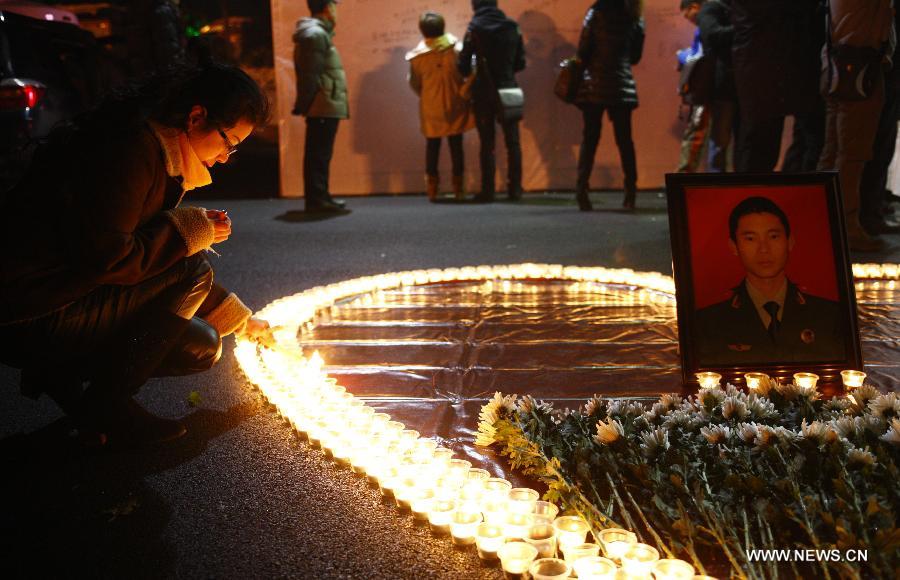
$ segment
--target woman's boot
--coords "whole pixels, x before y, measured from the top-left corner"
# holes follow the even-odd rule
[[[454,195],[456,200],[464,200],[466,194],[464,180],[464,175],[452,175],[452,182]]]
[[[579,177],[576,189],[576,198],[580,211],[592,211],[592,205],[589,196],[589,191],[587,179],[580,175]]]
[[[633,184],[625,184],[625,194],[623,202],[623,208],[629,211],[634,210],[636,205],[636,186]]]
[[[426,175],[426,191],[428,198],[430,202],[435,202],[439,194],[439,177],[436,173],[435,175]]]

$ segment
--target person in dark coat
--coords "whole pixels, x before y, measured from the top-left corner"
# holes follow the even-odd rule
[[[732,53],[739,110],[741,115],[739,137],[735,164],[738,171],[772,172],[778,162],[785,116],[801,116],[815,112],[817,100],[820,45],[816,44],[815,16],[819,0],[732,0],[732,20],[734,31]]]
[[[499,9],[496,0],[472,0],[474,15],[467,30],[458,62],[459,73],[468,78],[473,69],[473,57],[483,58],[487,65],[487,69],[475,66],[476,76],[472,89],[473,107],[480,143],[481,192],[474,199],[480,202],[493,202],[495,193],[495,124],[499,123],[503,131],[507,153],[507,194],[510,200],[520,200],[522,193],[522,157],[519,134],[519,120],[505,121],[499,119],[496,89],[517,87],[515,74],[525,69],[526,64],[523,38],[519,26]]]
[[[844,359],[845,352],[839,306],[837,302],[808,294],[787,278],[785,271],[794,242],[788,218],[777,204],[765,197],[749,197],[737,204],[729,216],[729,245],[733,253],[739,258],[746,273],[744,280],[732,290],[732,295],[723,301],[697,311],[696,341],[700,366],[728,366],[738,364],[804,362],[818,362]]]
[[[585,17],[577,52],[577,56],[583,68],[581,82],[574,101],[583,114],[583,137],[578,159],[577,200],[582,211],[590,211],[592,207],[588,195],[590,178],[601,131],[602,116],[605,111],[612,122],[623,171],[625,195],[623,205],[627,209],[634,209],[637,183],[637,170],[631,123],[632,111],[639,105],[636,87],[631,68],[641,60],[644,38],[644,25],[642,15],[642,3],[638,0],[597,0],[589,9]]]
[[[0,212],[0,237],[3,256],[0,282],[0,362],[22,369],[22,393],[35,397],[44,391],[72,418],[87,443],[125,445],[162,442],[185,434],[182,423],[157,417],[144,410],[132,397],[151,376],[192,374],[212,367],[221,353],[221,337],[234,332],[254,336],[267,336],[267,323],[255,319],[237,297],[216,284],[205,251],[229,238],[232,223],[225,212],[181,205],[184,194],[211,182],[209,167],[227,160],[254,127],[265,122],[268,106],[264,94],[250,77],[235,67],[211,64],[171,72],[106,103],[50,134],[49,141],[37,150],[26,177],[8,193]]]
[[[725,171],[727,167],[727,152],[734,134],[737,109],[737,99],[731,53],[734,33],[734,29],[731,23],[731,0],[706,0],[702,5],[697,15],[696,24],[699,29],[704,53],[715,60],[715,72],[713,86],[707,104],[711,115],[709,138],[708,166],[711,171]]]

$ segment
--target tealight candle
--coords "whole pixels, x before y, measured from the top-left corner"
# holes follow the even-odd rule
[[[696,375],[701,388],[714,388],[718,386],[722,377],[721,374],[713,372],[698,372]]]
[[[654,564],[653,573],[657,580],[691,580],[694,578],[695,570],[693,566],[684,560],[676,559],[661,559]]]
[[[528,488],[514,488],[509,491],[507,498],[508,500],[508,509],[510,512],[523,513],[527,514],[532,512],[534,503],[539,499],[540,495],[536,490]]]
[[[853,370],[843,370],[841,374],[843,385],[848,389],[860,387],[863,385],[865,377],[868,376],[864,372]]]
[[[507,512],[503,520],[504,526],[504,534],[509,538],[521,539],[527,536],[529,530],[533,523],[533,516],[530,514],[526,514],[511,512]]]
[[[497,553],[500,547],[506,541],[502,529],[499,525],[488,523],[482,523],[477,526],[475,536],[475,542],[479,557],[484,560],[493,560],[498,558]]]
[[[503,544],[499,549],[497,553],[500,560],[502,569],[507,577],[517,578],[529,571],[530,566],[537,556],[537,549],[526,543],[519,541],[514,541]]]
[[[540,519],[548,519],[550,523],[557,517],[559,510],[558,506],[548,501],[538,500],[532,505],[532,513]]]
[[[556,558],[540,558],[533,562],[529,570],[531,576],[533,580],[564,580],[568,578],[572,572],[572,568],[566,561]]]
[[[579,516],[561,516],[554,520],[553,525],[556,530],[560,548],[564,551],[567,546],[575,545],[584,543],[589,526],[585,520]]]
[[[580,558],[573,567],[577,577],[583,580],[615,580],[617,575],[618,569],[616,565],[612,560],[598,556]]]
[[[483,483],[485,501],[490,501],[501,500],[506,501],[508,494],[512,487],[512,484],[507,480],[500,478],[487,478]]]
[[[414,519],[418,521],[427,521],[429,512],[434,496],[434,490],[426,488],[420,488],[414,492],[410,501],[410,508]]]
[[[744,374],[745,381],[748,389],[753,390],[758,389],[763,381],[767,379],[768,375],[764,373],[758,372],[750,372]]]
[[[565,546],[561,548],[563,552],[563,556],[566,562],[573,566],[581,558],[597,556],[599,555],[600,548],[599,544],[593,543],[583,543],[579,544],[574,544]]]
[[[601,546],[606,557],[613,560],[620,560],[623,555],[637,542],[637,535],[627,530],[616,528],[609,528],[600,531],[597,535],[597,539]]]
[[[457,509],[454,513],[450,522],[450,533],[453,544],[461,546],[470,545],[475,543],[475,537],[478,526],[482,520],[481,512],[462,509]]]
[[[456,506],[456,502],[452,500],[435,500],[430,507],[428,514],[428,519],[432,532],[436,535],[444,535],[450,532],[450,525]]]
[[[550,558],[556,556],[557,546],[556,529],[550,524],[543,523],[532,525],[529,529],[523,540],[538,549],[538,558]]]
[[[818,380],[819,376],[815,374],[806,372],[800,372],[798,373],[794,373],[793,377],[795,384],[801,387],[808,388],[815,388]]]
[[[659,559],[659,552],[654,548],[646,544],[636,543],[622,556],[622,568],[628,575],[640,577],[645,577],[650,575],[656,563]]]
[[[482,496],[481,508],[485,521],[491,523],[502,525],[504,522],[507,511],[506,510],[506,500],[486,500]]]

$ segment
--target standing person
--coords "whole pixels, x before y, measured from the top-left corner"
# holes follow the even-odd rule
[[[710,113],[710,123],[708,161],[708,170],[716,172],[723,172],[727,170],[728,149],[731,144],[734,132],[737,104],[731,53],[733,41],[734,29],[731,23],[731,0],[704,0],[696,15],[696,23],[700,32],[704,53],[715,61],[715,70],[712,89],[708,98],[707,106]]]
[[[340,119],[349,119],[349,110],[346,77],[339,54],[332,41],[337,21],[337,0],[306,0],[311,16],[298,21],[293,38],[295,46],[294,57],[297,91],[293,114],[306,117],[306,128],[303,169],[305,208],[307,212],[324,213],[348,213],[343,203],[332,198],[329,188],[330,166],[336,136]]]
[[[474,198],[480,202],[493,202],[495,194],[495,123],[499,123],[503,131],[507,153],[507,195],[510,200],[519,200],[522,194],[522,157],[519,136],[519,121],[505,121],[498,119],[498,102],[497,89],[518,87],[514,74],[521,71],[526,67],[523,38],[517,24],[506,16],[497,6],[497,0],[472,0],[474,15],[469,25],[458,61],[459,72],[466,78],[471,74],[473,55],[484,59],[488,70],[477,66],[472,92],[474,112],[480,143],[481,192]]]
[[[884,101],[884,75],[880,67],[890,65],[896,42],[893,24],[893,0],[829,0],[829,41],[822,53],[824,79],[831,79],[829,55],[838,53],[848,47],[855,50],[870,49],[871,65],[875,71],[873,86],[864,99],[844,100],[836,96],[826,95],[826,124],[825,143],[818,169],[839,171],[845,221],[850,249],[858,251],[877,251],[885,248],[884,240],[865,231],[860,223],[860,185],[866,162],[872,159],[874,142]],[[824,84],[827,91],[829,82]]]
[[[204,250],[228,239],[232,223],[225,212],[179,205],[186,192],[211,183],[209,167],[226,162],[254,127],[264,124],[268,109],[265,96],[253,80],[236,67],[209,64],[202,67],[169,72],[52,132],[48,143],[39,148],[24,179],[10,193],[0,211],[0,239],[3,255],[0,283],[0,361],[22,370],[22,393],[34,397],[46,392],[74,421],[83,439],[94,444],[134,445],[169,441],[187,432],[181,422],[155,417],[132,398],[149,377],[198,373],[210,368],[220,357],[222,337],[233,332],[250,336],[268,333],[265,322],[250,318],[250,310],[216,283]]]
[[[578,162],[577,199],[581,211],[590,211],[592,207],[588,195],[590,177],[601,132],[602,117],[605,110],[613,126],[615,139],[624,173],[624,208],[632,211],[635,207],[637,171],[631,124],[632,111],[639,105],[632,67],[641,60],[644,40],[644,24],[642,16],[642,0],[596,0],[585,16],[577,53],[584,69],[582,79],[575,100],[583,115],[583,136]]]
[[[738,171],[768,172],[775,169],[780,155],[782,134],[786,116],[802,117],[815,112],[817,99],[819,46],[816,41],[815,18],[819,0],[731,0],[731,8],[734,33],[732,58],[740,116],[739,142],[737,147],[735,164]]]
[[[683,94],[682,111],[687,110],[687,125],[682,136],[680,158],[676,173],[696,173],[700,168],[704,152],[707,148],[710,114],[705,105],[699,102],[695,103],[692,94]],[[684,66],[690,66],[691,61],[700,58],[703,54],[699,29],[696,28],[691,46],[677,51],[676,55],[678,65],[677,70],[683,74]],[[695,23],[700,4],[697,0],[682,0],[682,15],[688,20]],[[679,113],[679,119],[683,118]]]
[[[426,182],[428,199],[432,202],[436,200],[440,190],[438,164],[442,137],[447,138],[451,153],[453,190],[457,200],[465,197],[464,178],[463,132],[472,128],[474,124],[465,83],[456,66],[458,55],[456,36],[445,34],[445,20],[439,13],[426,12],[419,18],[419,28],[424,38],[415,49],[406,54],[406,60],[410,62],[409,84],[420,98],[420,111],[421,129],[426,138]]]

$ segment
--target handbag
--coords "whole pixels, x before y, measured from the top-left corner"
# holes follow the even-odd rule
[[[574,103],[582,76],[582,70],[581,61],[576,58],[568,58],[560,62],[556,80],[554,87],[554,94],[566,103]]]
[[[859,47],[841,44],[831,45],[831,14],[830,3],[826,3],[826,25],[827,35],[826,52],[827,64],[821,80],[821,91],[824,97],[844,101],[862,101],[872,96],[881,73],[881,64],[884,52],[870,47]]]

